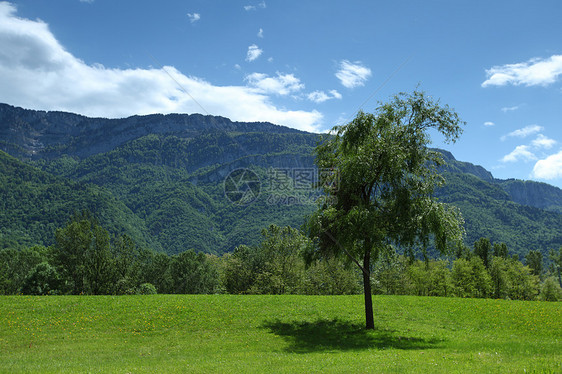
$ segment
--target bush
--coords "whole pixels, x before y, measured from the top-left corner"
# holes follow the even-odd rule
[[[346,267],[343,261],[334,258],[325,260],[316,260],[306,271],[303,277],[301,293],[306,294],[330,295],[353,294],[361,293],[361,274],[354,268]]]
[[[131,295],[136,293],[135,287],[132,280],[128,277],[125,277],[118,280],[115,286],[115,293],[118,295]]]
[[[61,293],[62,281],[56,269],[47,262],[42,262],[34,267],[34,268],[25,279],[21,291],[23,294],[32,295],[53,295]]]
[[[562,289],[559,285],[557,281],[554,277],[548,277],[544,282],[541,288],[540,295],[540,300],[549,301],[562,301]]]
[[[142,283],[137,289],[137,294],[142,295],[150,295],[157,294],[157,292],[156,288],[153,284],[149,283]]]
[[[492,289],[492,280],[481,258],[477,256],[475,256],[468,260],[461,258],[454,261],[451,275],[453,286],[454,295],[458,297],[469,297],[484,298],[489,296]]]

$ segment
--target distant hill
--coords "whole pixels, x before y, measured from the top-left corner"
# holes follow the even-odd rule
[[[9,245],[50,244],[53,229],[63,224],[72,211],[86,207],[103,218],[114,232],[133,232],[136,239],[150,248],[175,253],[191,248],[201,251],[220,254],[240,244],[252,244],[259,240],[261,228],[271,224],[300,226],[315,207],[314,201],[319,195],[311,188],[315,173],[313,151],[321,136],[267,123],[241,123],[219,117],[181,114],[138,116],[121,119],[90,118],[69,113],[33,111],[0,104],[0,148],[20,160],[4,154],[0,157],[0,192],[11,199],[4,199],[0,242]],[[512,180],[497,180],[483,167],[456,160],[449,152],[441,151],[448,165],[443,171],[448,183],[436,193],[441,200],[459,206],[465,218],[468,246],[483,235],[495,242],[505,242],[513,253],[526,254],[529,249],[544,251],[562,246],[562,190],[543,183]],[[236,204],[228,199],[235,195],[224,189],[249,186],[260,189],[250,204]],[[17,196],[34,196],[33,208],[24,211],[18,209]],[[239,179],[251,174],[236,174],[236,169],[251,169],[255,179],[252,183]],[[9,186],[17,186],[17,195]],[[18,169],[24,170],[24,177],[18,173]],[[56,191],[50,194],[36,191]]]

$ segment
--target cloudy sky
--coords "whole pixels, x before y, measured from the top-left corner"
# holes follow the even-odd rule
[[[417,87],[454,108],[467,123],[463,136],[455,145],[445,145],[435,136],[435,145],[450,150],[457,159],[482,165],[499,178],[533,179],[562,187],[562,3],[558,1],[478,0],[319,1],[269,0],[189,1],[89,0],[21,1],[0,2],[0,102],[32,109],[70,111],[90,116],[121,117],[137,114],[180,112],[219,115],[242,121],[267,121],[318,133],[351,120],[358,109],[372,112],[378,103],[401,91],[411,92]]]

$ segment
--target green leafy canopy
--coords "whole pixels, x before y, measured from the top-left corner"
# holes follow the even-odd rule
[[[330,183],[321,177],[320,182],[329,198],[311,218],[309,225],[312,235],[318,238],[320,251],[345,252],[349,257],[363,256],[368,250],[376,257],[380,251],[399,245],[410,249],[416,246],[426,249],[433,237],[435,247],[441,252],[448,252],[451,243],[461,243],[464,234],[460,212],[455,208],[439,202],[433,197],[434,189],[445,182],[436,168],[444,163],[441,154],[428,148],[430,141],[429,130],[434,129],[443,135],[448,142],[455,142],[462,132],[460,117],[447,106],[441,106],[422,92],[415,91],[412,95],[398,94],[389,102],[380,106],[373,114],[359,112],[355,119],[346,125],[334,128],[332,136],[328,137],[316,148],[316,163],[321,170],[331,170],[338,174],[337,183]]]

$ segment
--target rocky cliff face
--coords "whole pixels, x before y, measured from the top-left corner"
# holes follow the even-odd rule
[[[224,117],[180,114],[136,116],[120,119],[91,118],[71,113],[37,111],[23,109],[0,103],[0,149],[21,159],[55,158],[65,154],[82,158],[109,151],[129,141],[151,134],[173,135],[183,138],[191,138],[205,133],[220,132],[234,132],[304,133],[300,131],[264,122],[250,123],[234,122]]]
[[[557,212],[562,213],[562,190],[554,186],[549,185],[545,183],[538,183],[538,182],[510,179],[496,182],[509,194],[511,200],[520,204]]]
[[[484,168],[482,166],[476,165],[466,162],[457,161],[453,155],[449,152],[444,150],[439,150],[442,154],[445,161],[447,165],[445,170],[452,172],[457,172],[471,174],[487,182],[492,182],[495,180],[492,174]]]
[[[512,179],[504,180],[494,178],[492,174],[481,166],[465,162],[457,161],[450,152],[439,150],[448,164],[444,170],[455,173],[465,173],[473,175],[485,181],[501,187],[508,195],[510,200],[519,204],[547,210],[562,213],[562,189],[545,183]]]

